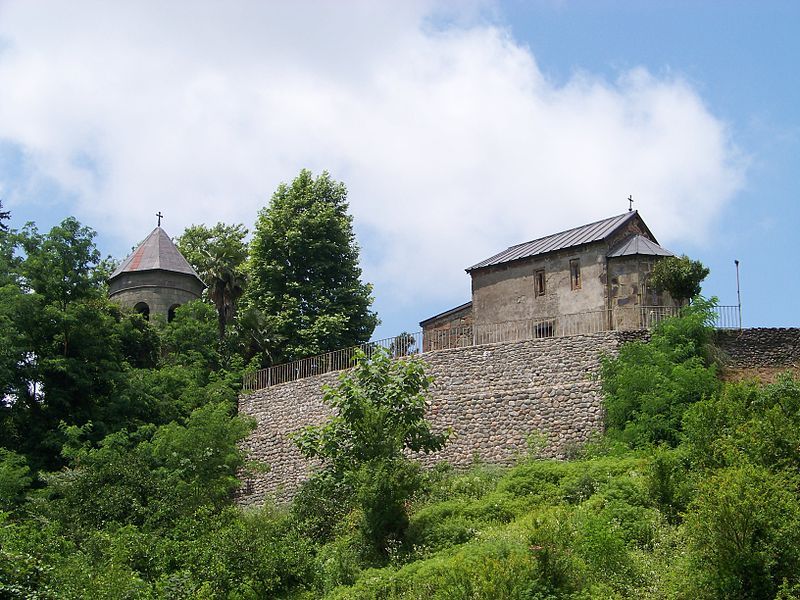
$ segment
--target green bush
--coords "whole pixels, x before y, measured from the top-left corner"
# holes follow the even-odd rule
[[[623,344],[617,357],[604,359],[602,365],[603,388],[605,396],[606,424],[610,434],[618,436],[631,447],[645,447],[652,444],[666,443],[674,447],[679,442],[683,416],[688,407],[704,398],[713,396],[719,389],[715,366],[708,364],[708,345],[712,330],[710,324],[712,304],[700,302],[685,309],[680,317],[665,320],[656,326],[649,343],[639,341]]]
[[[800,577],[800,503],[797,493],[799,483],[796,476],[771,472],[765,468],[746,464],[720,470],[701,485],[697,496],[689,506],[685,526],[696,560],[695,568],[706,575],[705,581],[711,586],[718,598],[773,598],[784,580],[796,585]]]

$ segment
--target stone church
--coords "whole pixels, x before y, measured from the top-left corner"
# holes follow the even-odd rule
[[[636,210],[512,246],[466,269],[472,280],[472,301],[421,321],[425,350],[436,349],[438,340],[448,338],[447,345],[453,346],[453,335],[472,338],[478,332],[496,331],[503,324],[535,322],[538,329],[532,332],[534,338],[554,335],[556,327],[573,327],[576,333],[589,333],[593,330],[634,329],[642,326],[642,307],[675,307],[668,294],[658,292],[649,285],[650,272],[657,261],[674,253],[662,247]]]
[[[192,300],[199,299],[206,286],[163,229],[159,225],[148,236],[119,266],[109,278],[109,298],[123,306],[131,308],[148,318],[154,315],[161,315],[168,321],[173,321],[175,308]]]

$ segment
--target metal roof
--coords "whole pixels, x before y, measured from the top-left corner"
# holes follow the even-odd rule
[[[156,227],[149,235],[119,266],[108,279],[112,279],[124,273],[139,271],[160,270],[181,273],[200,278],[191,266],[181,254],[164,230],[160,227]]]
[[[631,255],[675,256],[672,252],[641,235],[635,235],[625,240],[608,254],[607,257],[619,257]]]
[[[603,240],[631,219],[638,215],[638,211],[630,211],[619,215],[520,244],[512,246],[501,252],[466,269],[467,272],[477,269],[513,261]]]

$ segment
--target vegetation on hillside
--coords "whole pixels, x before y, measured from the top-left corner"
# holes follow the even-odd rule
[[[328,423],[301,432],[295,439],[302,453],[320,459],[320,469],[289,506],[242,510],[233,503],[242,470],[260,468],[247,463],[240,443],[254,424],[235,415],[235,402],[252,335],[237,314],[231,280],[220,276],[220,294],[180,307],[173,322],[149,322],[106,301],[103,281],[109,269],[93,244],[93,233],[71,218],[44,235],[32,227],[11,231],[0,209],[0,570],[0,598],[403,599],[721,599],[800,598],[800,383],[788,376],[771,385],[719,383],[708,322],[709,305],[696,298],[680,317],[659,323],[649,343],[631,343],[602,364],[608,430],[571,461],[540,460],[534,449],[511,470],[476,463],[468,472],[455,472],[445,464],[422,472],[407,452],[438,449],[446,440],[446,432],[432,431],[424,418],[427,377],[417,356],[393,361],[385,352],[364,358],[325,395],[337,415]],[[214,235],[236,239],[240,229],[224,227]],[[184,240],[201,239],[210,231],[200,227]],[[234,271],[242,266],[234,254],[226,254]]]

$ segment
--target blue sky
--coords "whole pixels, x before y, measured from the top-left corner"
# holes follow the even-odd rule
[[[625,211],[629,193],[662,245],[699,259],[713,270],[703,291],[733,305],[736,295],[734,259],[740,259],[744,321],[747,326],[797,326],[796,228],[800,223],[800,85],[798,79],[800,4],[793,2],[510,2],[291,3],[141,3],[0,1],[0,194],[16,226],[33,219],[43,230],[71,214],[98,231],[100,249],[121,259],[155,224],[154,212],[164,211],[166,231],[177,236],[189,223],[241,222],[249,227],[279,182],[292,179],[301,168],[325,169],[348,185],[366,278],[373,283],[382,336],[416,328],[417,321],[469,299],[469,279],[462,269],[509,245]]]

